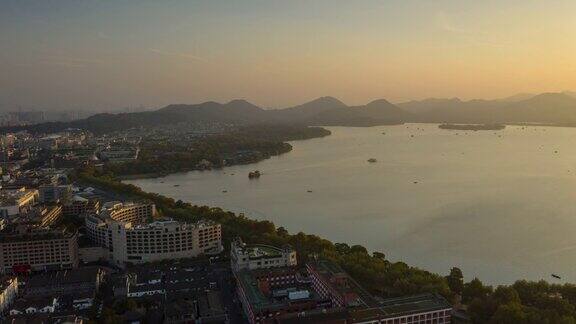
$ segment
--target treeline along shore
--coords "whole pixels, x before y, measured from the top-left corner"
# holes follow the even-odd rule
[[[138,159],[129,162],[118,164],[108,164],[104,167],[122,179],[131,179],[159,177],[174,173],[200,170],[215,169],[233,165],[255,163],[291,151],[292,147],[287,141],[303,140],[322,137],[330,135],[330,131],[320,127],[312,127],[289,125],[260,125],[256,126],[244,126],[227,133],[204,136],[198,139],[189,140],[183,139],[163,139],[157,140],[147,139],[141,143]]]
[[[410,266],[406,263],[387,260],[384,252],[375,251],[370,253],[364,246],[344,243],[335,243],[321,237],[301,232],[295,234],[266,220],[256,220],[217,207],[197,206],[181,200],[177,200],[155,193],[146,192],[134,185],[122,183],[111,170],[98,170],[88,166],[78,170],[75,177],[82,183],[116,193],[129,199],[151,201],[157,206],[159,213],[183,221],[192,222],[203,219],[214,220],[222,225],[224,244],[228,250],[232,238],[241,237],[248,243],[258,243],[279,246],[286,244],[292,245],[297,251],[300,265],[312,257],[326,258],[338,263],[360,284],[376,296],[393,297],[422,293],[438,293],[450,300],[456,307],[465,309],[473,323],[576,323],[576,284],[551,284],[542,280],[537,282],[520,280],[511,285],[505,285],[494,287],[485,285],[477,278],[465,283],[462,271],[455,267],[445,276]]]

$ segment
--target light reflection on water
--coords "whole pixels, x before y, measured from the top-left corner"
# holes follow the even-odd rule
[[[269,219],[293,232],[300,231],[317,234],[335,241],[364,245],[370,249],[382,251],[392,260],[400,260],[438,273],[448,273],[450,266],[461,266],[467,279],[476,276],[489,283],[508,283],[519,278],[552,280],[550,273],[559,273],[566,281],[576,281],[576,274],[573,267],[576,254],[576,216],[574,204],[576,193],[576,128],[534,127],[508,127],[501,132],[486,131],[472,132],[439,130],[436,125],[412,125],[363,128],[330,127],[334,135],[324,138],[293,142],[294,150],[290,153],[251,165],[235,166],[220,170],[171,175],[161,179],[147,179],[128,181],[146,190],[203,205],[219,206],[260,219]],[[265,174],[258,180],[248,180],[247,173],[257,168]],[[376,158],[378,163],[367,163],[368,158]]]

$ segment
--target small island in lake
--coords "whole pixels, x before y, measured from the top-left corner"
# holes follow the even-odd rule
[[[502,124],[442,124],[438,126],[438,127],[442,129],[453,130],[470,130],[474,131],[485,130],[501,130],[505,129],[506,126]]]

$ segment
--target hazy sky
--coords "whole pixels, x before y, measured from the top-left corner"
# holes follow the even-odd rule
[[[523,92],[561,91],[576,88],[576,1],[572,0],[300,0],[232,0],[180,1],[0,0],[0,109],[10,109],[18,105],[26,107],[113,107],[131,105],[161,106],[170,103],[193,103],[209,100],[224,101],[235,98],[245,98],[259,105],[273,107],[292,105],[324,95],[331,95],[353,105],[379,98],[399,101],[429,97],[493,98]]]

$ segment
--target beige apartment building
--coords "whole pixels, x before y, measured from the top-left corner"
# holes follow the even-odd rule
[[[22,233],[4,233],[0,238],[0,273],[25,273],[31,271],[40,271],[77,268],[79,262],[78,255],[78,236],[77,232],[70,232],[54,230],[36,230]]]
[[[100,215],[91,215],[86,218],[86,232],[89,239],[97,245],[107,248],[110,254],[110,259],[119,266],[123,266],[129,263],[136,264],[163,260],[195,257],[201,255],[218,254],[223,250],[221,228],[220,224],[209,221],[202,221],[192,224],[180,222],[166,218],[147,223],[139,223],[135,224],[106,217],[104,213]]]
[[[156,216],[156,209],[154,204],[146,203],[139,203],[127,202],[123,203],[119,202],[111,202],[104,204],[101,216],[108,217],[114,220],[122,222],[128,222],[134,224],[144,224]]]

